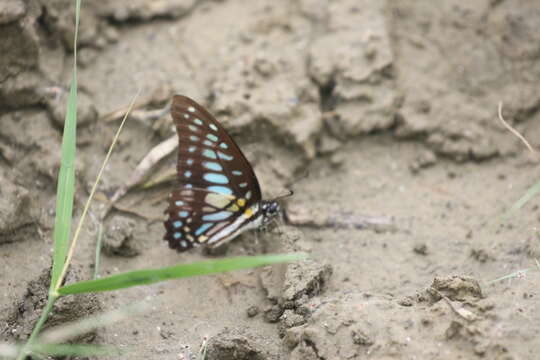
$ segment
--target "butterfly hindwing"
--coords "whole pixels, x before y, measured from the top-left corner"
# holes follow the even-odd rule
[[[177,95],[173,97],[171,113],[176,126],[179,142],[177,169],[178,187],[171,193],[167,212],[169,217],[165,224],[167,231],[165,237],[171,247],[183,252],[200,244],[214,244],[229,238],[249,222],[261,200],[261,194],[259,184],[251,166],[235,142],[210,113],[194,101],[184,96]]]
[[[164,223],[167,230],[165,238],[169,242],[170,246],[180,251],[184,251],[200,244],[214,246],[213,238],[220,237],[221,231],[226,232],[226,228],[244,214],[246,208],[245,201],[235,198],[231,196],[196,188],[187,188],[183,188],[175,189],[170,196],[169,206],[166,212],[168,215],[168,220]]]

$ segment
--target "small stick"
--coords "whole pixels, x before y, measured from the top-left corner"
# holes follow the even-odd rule
[[[103,224],[99,222],[98,226],[98,230],[96,248],[95,260],[94,269],[94,274],[93,278],[96,279],[99,277],[99,271],[101,255],[102,242],[103,234]]]
[[[457,309],[448,297],[444,295],[439,291],[437,289],[431,288],[430,287],[430,291],[432,291],[441,297],[455,314],[467,321],[473,321],[476,319],[476,315],[473,313],[465,309]]]
[[[532,153],[537,154],[537,153],[523,136],[516,130],[507,123],[504,119],[502,115],[502,102],[499,102],[498,111],[498,116],[503,125],[511,132],[522,141],[525,145]]]
[[[176,134],[156,146],[143,158],[134,171],[131,177],[126,183],[119,187],[112,197],[109,203],[104,210],[101,219],[105,219],[111,209],[121,197],[123,197],[131,188],[139,183],[144,179],[155,164],[168,155],[176,148],[178,143]]]

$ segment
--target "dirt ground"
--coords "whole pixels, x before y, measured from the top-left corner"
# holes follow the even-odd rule
[[[535,265],[540,256],[539,201],[535,198],[507,222],[499,217],[539,179],[538,162],[497,120],[497,106],[502,101],[504,117],[536,147],[540,147],[540,4],[533,1],[504,0],[444,1],[207,0],[113,1],[83,1],[79,58],[79,111],[76,216],[80,213],[119,122],[111,113],[126,107],[140,88],[138,109],[128,121],[100,187],[75,258],[71,279],[87,279],[92,275],[98,218],[107,198],[130,178],[137,164],[152,148],[174,134],[170,116],[162,111],[173,94],[185,94],[205,104],[232,134],[254,166],[266,198],[277,197],[293,187],[296,195],[284,200],[284,224],[258,236],[246,234],[212,254],[199,250],[179,254],[167,248],[162,221],[171,182],[148,190],[131,191],[106,220],[101,275],[236,255],[304,251],[312,256],[305,262],[168,282],[109,293],[65,298],[58,305],[47,326],[62,324],[141,301],[151,304],[149,312],[95,331],[78,341],[129,348],[128,359],[193,359],[206,341],[207,359],[306,360],[361,359],[536,359],[540,350],[540,300],[536,271],[505,281],[489,281]],[[72,61],[73,5],[71,0],[6,0],[0,7],[0,341],[26,340],[45,301],[51,255],[56,183],[62,127]],[[175,153],[154,171],[160,175],[175,168]]]

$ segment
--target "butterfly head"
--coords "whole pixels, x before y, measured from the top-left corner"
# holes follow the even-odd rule
[[[262,213],[262,224],[263,226],[269,224],[281,211],[281,209],[279,203],[275,200],[269,200],[267,201],[262,201],[261,209]]]

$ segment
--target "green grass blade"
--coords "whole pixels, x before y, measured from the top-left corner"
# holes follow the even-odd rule
[[[69,242],[72,217],[74,191],[75,187],[75,171],[74,164],[76,149],[77,95],[77,40],[80,9],[80,0],[76,0],[74,51],[74,63],[63,134],[61,153],[61,164],[58,178],[56,210],[55,222],[53,234],[54,245],[53,264],[50,289],[55,289],[65,263]]]
[[[115,290],[136,286],[150,284],[167,280],[186,277],[204,275],[234,270],[243,269],[279,263],[301,260],[307,258],[307,255],[302,253],[290,253],[292,254],[253,256],[239,257],[224,259],[199,262],[155,269],[138,270],[119,274],[99,279],[79,282],[62,287],[58,289],[58,293],[63,295],[92,292],[99,292]]]
[[[536,267],[534,268],[530,268],[522,269],[507,275],[498,278],[493,280],[487,281],[486,284],[490,284],[508,279],[519,278],[525,277],[528,272],[533,271],[540,271],[540,263],[537,259],[533,259],[535,260]]]
[[[523,277],[530,271],[539,270],[536,268],[525,268],[527,269],[522,269],[507,275],[491,280],[486,282],[486,284],[490,284],[508,279],[519,278]]]
[[[508,219],[510,216],[522,207],[532,198],[536,195],[537,195],[540,190],[540,180],[533,185],[527,191],[519,200],[515,202],[511,208],[504,214],[503,219],[504,220]]]

